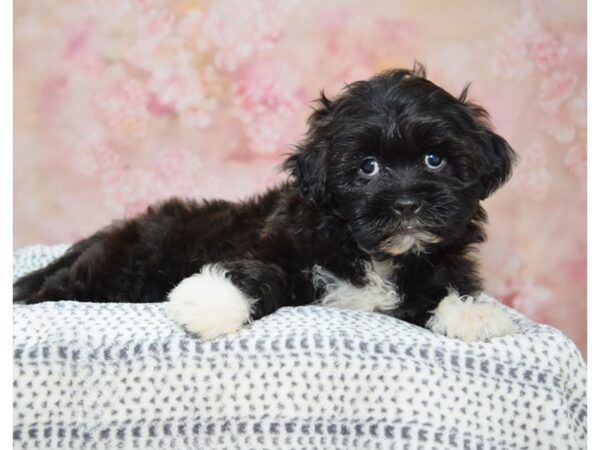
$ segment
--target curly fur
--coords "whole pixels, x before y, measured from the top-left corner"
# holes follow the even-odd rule
[[[323,293],[320,299],[320,303],[325,306],[339,307],[345,309],[361,310],[371,312],[385,312],[395,310],[402,300],[391,278],[394,272],[393,261],[388,260],[383,262],[373,261],[365,264],[365,285],[358,287],[346,280],[341,279],[319,266],[314,266],[312,277],[314,286],[318,289],[322,289]]]
[[[249,299],[254,299],[251,316],[242,321],[259,318],[283,306],[303,305],[331,297],[330,287],[312,279],[316,265],[347,288],[372,288],[361,291],[366,295],[389,294],[389,285],[394,287],[394,301],[382,301],[387,314],[424,326],[450,286],[461,295],[476,295],[482,288],[474,252],[476,245],[485,240],[483,226],[487,216],[479,203],[509,179],[515,156],[508,143],[491,129],[485,110],[467,101],[467,89],[457,98],[426,79],[424,69],[419,66],[412,70],[390,70],[365,81],[352,82],[339,96],[330,99],[323,94],[309,121],[306,137],[282,165],[290,175],[289,181],[243,202],[171,200],[152,206],[141,216],[116,223],[73,245],[63,257],[48,266],[15,282],[14,301],[36,302],[65,299],[100,302],[158,302],[167,300],[168,293],[208,264],[218,264],[229,281]],[[377,159],[382,171],[371,179],[358,172],[362,161],[369,156]],[[409,218],[393,207],[400,196],[419,203],[419,211]],[[424,155],[433,149],[445,158],[446,164],[438,171],[429,170],[423,162]],[[392,260],[393,270],[384,280],[373,281],[373,263]],[[377,305],[377,300],[370,299],[367,303]]]

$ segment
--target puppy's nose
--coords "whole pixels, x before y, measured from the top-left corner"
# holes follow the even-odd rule
[[[421,207],[421,203],[412,198],[402,197],[396,199],[394,203],[393,208],[395,212],[401,215],[408,216],[413,215],[419,211]]]

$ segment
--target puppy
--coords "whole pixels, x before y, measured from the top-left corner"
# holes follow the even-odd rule
[[[508,180],[516,156],[506,141],[491,129],[485,110],[467,101],[467,88],[457,99],[428,80],[421,65],[411,70],[391,70],[347,86],[341,94],[331,100],[322,94],[317,108],[309,118],[306,137],[282,165],[291,176],[286,183],[244,202],[172,200],[150,207],[138,218],[117,222],[74,244],[62,257],[47,266],[20,279],[14,284],[14,301],[32,303],[65,299],[95,302],[168,302],[165,308],[172,319],[187,330],[208,339],[240,329],[245,324],[284,307],[318,303],[330,306],[380,312],[467,342],[514,333],[514,325],[499,307],[474,301],[483,288],[474,253],[485,237],[483,227],[487,216],[479,203]]]

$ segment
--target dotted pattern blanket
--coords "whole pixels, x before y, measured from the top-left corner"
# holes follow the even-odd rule
[[[14,444],[16,449],[264,449],[503,449],[577,449],[586,448],[586,367],[575,345],[556,329],[535,323],[510,310],[520,333],[486,343],[466,344],[380,314],[339,310],[316,306],[284,308],[235,334],[207,342],[187,335],[166,318],[163,304],[98,304],[63,301],[30,306],[14,305]],[[16,277],[43,265],[63,252],[67,246],[39,247],[19,249],[13,257]]]

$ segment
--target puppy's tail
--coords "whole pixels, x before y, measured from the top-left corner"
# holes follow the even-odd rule
[[[47,278],[58,272],[60,270],[69,268],[79,257],[85,251],[102,238],[104,232],[98,232],[90,237],[77,242],[68,249],[65,254],[41,269],[36,270],[19,278],[13,285],[13,303],[26,303],[41,289]]]

